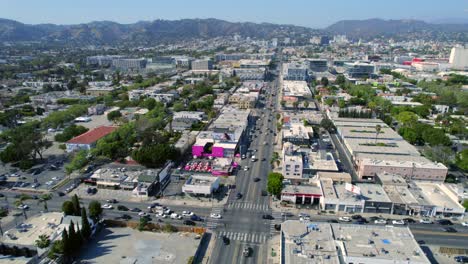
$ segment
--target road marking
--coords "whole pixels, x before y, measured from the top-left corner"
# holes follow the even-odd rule
[[[464,233],[451,233],[439,231],[433,231],[417,230],[413,229],[412,232],[413,233],[426,234],[430,234],[444,236],[455,236],[464,237],[468,237],[468,234]]]

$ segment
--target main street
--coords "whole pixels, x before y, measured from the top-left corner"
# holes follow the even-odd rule
[[[270,89],[266,91],[264,100],[254,112],[257,118],[251,142],[249,146],[249,155],[241,163],[242,167],[239,171],[236,178],[236,190],[232,192],[225,211],[223,215],[224,224],[217,227],[215,231],[218,237],[212,256],[210,257],[211,263],[266,263],[268,251],[267,242],[271,235],[272,231],[272,220],[268,220],[261,218],[265,214],[271,215],[271,208],[269,208],[269,196],[262,196],[262,190],[266,191],[267,176],[271,169],[271,165],[270,161],[273,153],[276,129],[276,118],[274,112],[270,109],[276,109],[279,84],[279,80],[277,77],[274,81],[270,82]],[[242,253],[245,246],[252,248],[250,257],[244,257]],[[221,235],[230,238],[230,245],[224,245]],[[236,193],[242,193],[242,199],[236,199]],[[254,162],[250,157],[253,155],[258,159]],[[261,181],[255,182],[253,178],[259,178]],[[244,172],[244,166],[248,166],[248,170]],[[272,108],[269,107],[270,102],[272,103]]]

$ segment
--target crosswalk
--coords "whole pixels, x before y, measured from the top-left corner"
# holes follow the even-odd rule
[[[258,211],[269,211],[269,207],[268,204],[262,204],[247,202],[235,202],[233,203],[229,203],[227,207],[229,209],[242,209]]]
[[[206,222],[206,227],[209,229],[215,229],[218,225],[221,220],[222,222],[222,219],[216,219],[209,217],[208,218]],[[222,206],[213,206],[212,209],[211,213],[214,213],[222,215],[223,211],[224,211],[224,207]]]
[[[237,232],[226,231],[222,231],[218,233],[220,237],[225,236],[229,238],[231,240],[238,241],[261,244],[265,243],[268,239],[269,238],[267,234],[257,233],[250,233],[252,232],[247,233]]]
[[[281,224],[283,221],[282,217],[281,212],[274,211],[273,213],[272,211],[272,215],[274,219],[270,221],[270,234],[273,234],[278,232],[275,228],[275,224]]]

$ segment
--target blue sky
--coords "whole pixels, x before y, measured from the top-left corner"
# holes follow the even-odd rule
[[[0,18],[14,19],[24,23],[32,24],[43,23],[69,24],[84,23],[92,21],[108,20],[123,23],[131,23],[144,20],[165,19],[173,20],[183,18],[217,18],[235,22],[240,21],[265,22],[291,24],[306,26],[317,28],[327,26],[337,21],[345,19],[365,19],[370,18],[399,19],[403,18],[428,20],[430,21],[449,18],[463,18],[468,20],[468,0],[341,0],[200,0],[0,0]]]

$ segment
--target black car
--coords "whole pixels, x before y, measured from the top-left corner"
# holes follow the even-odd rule
[[[457,233],[457,230],[455,228],[451,227],[448,227],[444,228],[444,231],[450,233]]]
[[[190,218],[190,220],[195,221],[203,221],[203,219],[196,215],[192,215]]]
[[[437,220],[437,223],[441,225],[453,225],[453,224],[450,220],[444,219],[440,219],[442,220]]]
[[[193,221],[189,220],[184,220],[183,223],[185,225],[195,226],[197,224]]]
[[[124,214],[124,216],[123,214],[121,218],[125,220],[129,220],[132,219],[132,216],[128,215],[129,214]]]
[[[268,192],[266,190],[262,190],[261,193],[262,196],[268,196]]]
[[[350,217],[354,220],[361,219],[362,217],[363,216],[356,214],[358,215],[353,215]]]
[[[276,231],[281,231],[281,224],[275,224],[274,227]]]
[[[65,193],[60,191],[59,193],[58,191],[58,194],[60,197],[65,196]]]
[[[255,182],[259,182],[260,180],[260,178],[256,177],[252,180]]]
[[[403,219],[406,223],[411,224],[416,223],[416,221],[414,219],[410,218],[405,218]]]
[[[462,263],[468,263],[468,256],[457,256],[455,258],[454,256],[454,260],[457,262]]]
[[[115,199],[109,199],[105,202],[110,203],[117,203],[119,202]]]
[[[244,196],[240,193],[237,193],[236,196],[237,199],[240,199]]]
[[[263,219],[272,220],[274,219],[272,215],[266,214],[265,213],[262,217]]]
[[[141,209],[137,208],[134,208],[130,210],[133,212],[141,212]]]
[[[230,239],[226,236],[222,236],[222,238],[224,245],[229,245],[230,243]]]
[[[1,193],[0,192],[0,197],[5,197],[5,195]]]
[[[335,219],[331,219],[326,221],[329,223],[339,223],[339,221]]]
[[[118,207],[117,205],[117,210],[122,211],[128,211],[129,210],[126,206],[120,205]]]

